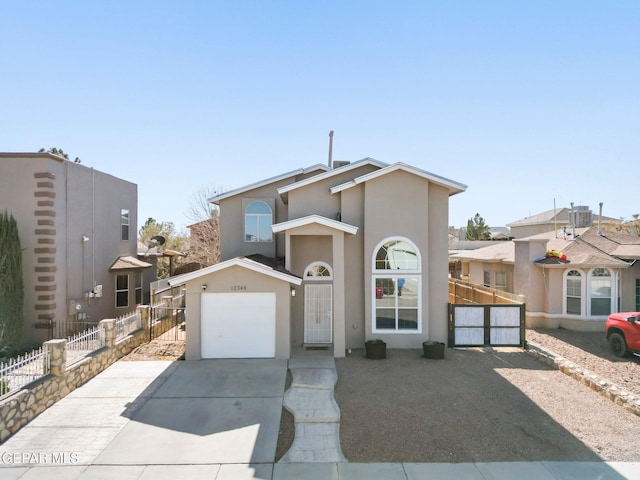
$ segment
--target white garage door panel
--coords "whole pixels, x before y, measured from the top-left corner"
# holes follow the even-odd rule
[[[202,295],[201,306],[201,358],[270,358],[275,357],[275,323],[276,297],[274,293],[206,293]]]

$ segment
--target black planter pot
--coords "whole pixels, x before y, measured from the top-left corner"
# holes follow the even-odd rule
[[[423,353],[425,358],[432,359],[444,359],[445,344],[441,342],[432,342],[428,343],[423,343]]]
[[[376,342],[370,341],[372,342],[365,342],[365,348],[366,358],[373,359],[386,359],[386,343],[382,342]]]

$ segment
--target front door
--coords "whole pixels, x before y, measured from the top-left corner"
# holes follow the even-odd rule
[[[305,301],[304,343],[309,344],[328,344],[332,343],[332,284],[307,284],[305,287]]]

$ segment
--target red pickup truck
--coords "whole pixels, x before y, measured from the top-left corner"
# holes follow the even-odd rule
[[[640,312],[628,312],[624,313],[616,313],[609,316],[605,324],[606,336],[608,343],[613,354],[619,357],[624,357],[631,353],[640,357]]]

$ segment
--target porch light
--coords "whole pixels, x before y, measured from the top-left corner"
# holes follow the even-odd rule
[[[294,286],[291,286],[290,291],[291,297],[295,297],[296,295],[296,290]]]

